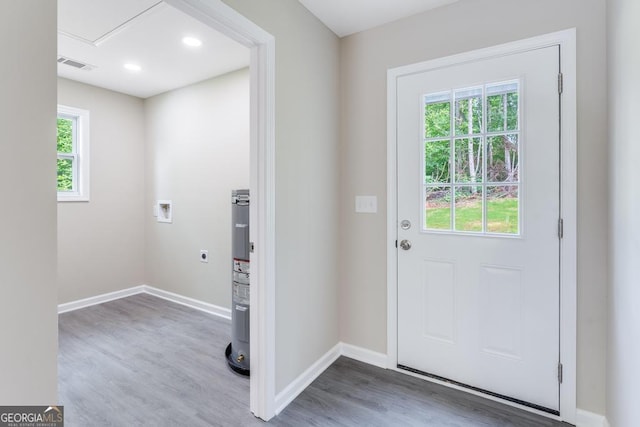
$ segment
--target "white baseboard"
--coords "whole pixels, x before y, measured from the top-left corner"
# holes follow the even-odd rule
[[[387,369],[388,358],[386,354],[377,352],[364,348],[342,342],[337,345],[340,347],[340,355],[372,365],[380,368]],[[606,418],[602,415],[578,409],[576,413],[576,427],[610,427]],[[316,377],[320,375],[323,370],[316,373]],[[278,406],[279,411],[285,408]],[[311,379],[307,385],[313,381]],[[330,362],[325,368],[329,366]]]
[[[61,304],[58,305],[58,314],[64,313],[96,305],[115,300],[146,292],[145,291],[145,286],[143,285],[138,286],[113,292],[103,294],[79,300]]]
[[[386,369],[387,367],[387,355],[382,353],[375,352],[371,350],[345,343],[341,343],[341,355],[356,360],[381,368]]]
[[[605,416],[587,411],[581,409],[577,409],[576,414],[576,427],[609,427],[609,424],[605,417]]]
[[[292,382],[281,392],[275,397],[276,415],[282,411],[319,376],[341,356],[343,356],[382,368],[386,368],[387,359],[387,355],[345,343],[340,342],[326,353],[304,372]]]
[[[341,356],[341,343],[338,343],[330,350],[299,376],[275,397],[276,416],[285,408],[317,378],[321,374],[333,363]]]
[[[231,310],[229,309],[181,295],[171,292],[163,290],[147,285],[143,285],[145,293],[179,304],[223,318],[227,320],[231,320]]]
[[[147,285],[142,285],[121,290],[58,305],[58,314],[60,314],[123,298],[142,293],[148,294],[201,311],[220,317],[227,320],[231,320],[231,310],[229,309],[163,290]]]

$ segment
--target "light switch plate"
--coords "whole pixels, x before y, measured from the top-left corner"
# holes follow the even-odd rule
[[[377,196],[355,196],[355,213],[377,213]]]

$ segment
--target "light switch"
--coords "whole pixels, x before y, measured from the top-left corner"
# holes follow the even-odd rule
[[[356,213],[377,213],[377,196],[355,196],[355,209]]]

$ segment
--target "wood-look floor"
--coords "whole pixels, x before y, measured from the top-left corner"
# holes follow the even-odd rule
[[[265,426],[264,422],[253,417],[248,409],[249,380],[235,374],[225,365],[224,350],[229,342],[230,323],[216,317],[148,295],[142,294],[59,315],[59,402],[64,405],[66,426]],[[565,425],[477,397],[395,372],[377,368],[343,357],[338,360],[278,416],[267,424],[277,426],[414,426],[463,427],[482,426],[561,426]]]

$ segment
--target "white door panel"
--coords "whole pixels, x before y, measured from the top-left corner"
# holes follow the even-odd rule
[[[409,250],[398,249],[398,365],[553,411],[559,410],[559,386],[557,376],[559,348],[559,244],[557,230],[559,211],[559,106],[557,86],[559,47],[547,48],[404,76],[398,79],[397,95],[398,163],[398,221],[410,221],[411,228],[398,227],[398,241],[407,240],[412,244]],[[425,130],[425,111],[445,104],[447,98],[453,113],[447,133],[445,121],[437,136]],[[449,163],[427,164],[438,155],[442,157],[449,149]],[[504,116],[504,128],[498,120]]]

